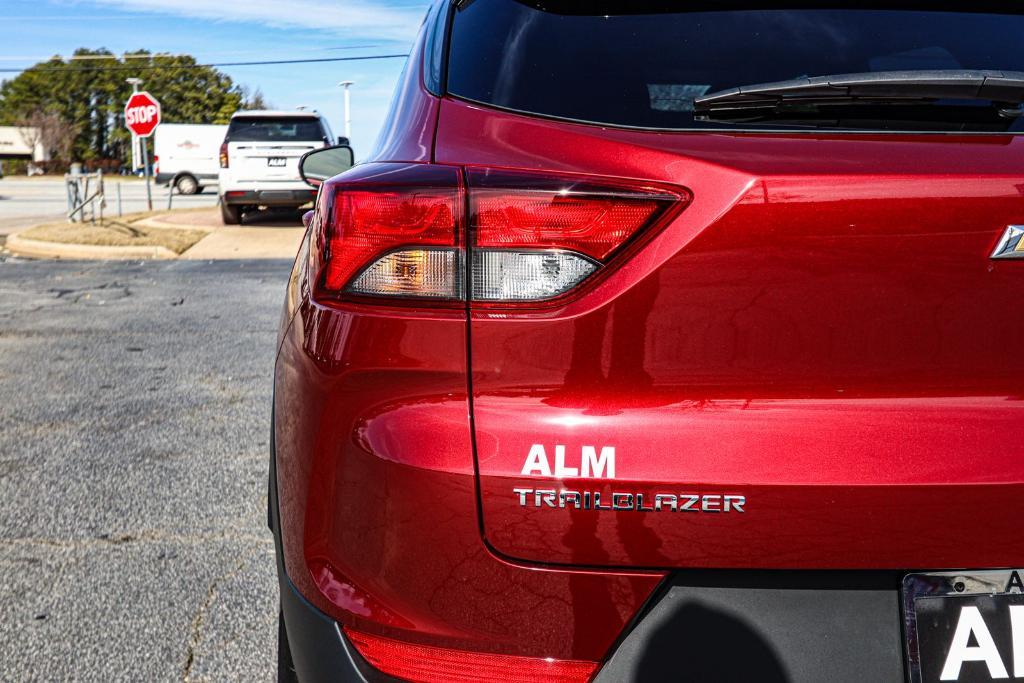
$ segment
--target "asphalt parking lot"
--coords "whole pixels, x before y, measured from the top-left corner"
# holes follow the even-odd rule
[[[275,672],[277,596],[272,539],[265,525],[266,483],[271,382],[276,326],[290,262],[283,260],[155,263],[19,261],[0,259],[0,416],[0,680],[171,681],[270,680]]]

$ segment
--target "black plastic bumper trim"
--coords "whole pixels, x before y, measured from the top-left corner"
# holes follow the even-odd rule
[[[595,683],[638,681],[712,680],[725,682],[755,680],[764,683],[858,683],[865,681],[897,683],[905,680],[901,610],[899,602],[899,573],[867,571],[810,571],[684,570],[673,573],[655,601],[620,642],[595,679]]]
[[[380,677],[374,675],[339,628],[337,622],[321,612],[304,598],[279,566],[279,572],[282,612],[284,616],[289,646],[298,679],[302,683],[339,682],[368,683],[380,681]]]

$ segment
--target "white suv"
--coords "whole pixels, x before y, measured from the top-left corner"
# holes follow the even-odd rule
[[[316,194],[299,176],[298,161],[307,151],[335,144],[334,137],[325,119],[316,111],[277,111],[253,110],[236,112],[232,117],[220,153],[219,191],[222,217],[224,224],[240,224],[243,213],[270,207],[299,207],[313,200]]]

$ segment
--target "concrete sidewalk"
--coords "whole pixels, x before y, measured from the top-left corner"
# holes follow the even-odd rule
[[[156,216],[141,222],[150,227],[171,227],[208,230],[209,234],[181,255],[180,259],[245,259],[294,258],[305,231],[297,217],[276,215],[260,216],[240,226],[224,226],[221,221],[218,208],[207,211],[173,212]]]

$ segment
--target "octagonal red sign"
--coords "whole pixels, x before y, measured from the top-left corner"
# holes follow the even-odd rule
[[[147,92],[139,92],[132,95],[127,102],[124,109],[126,125],[134,134],[143,137],[150,137],[161,119],[161,111],[159,102]]]

